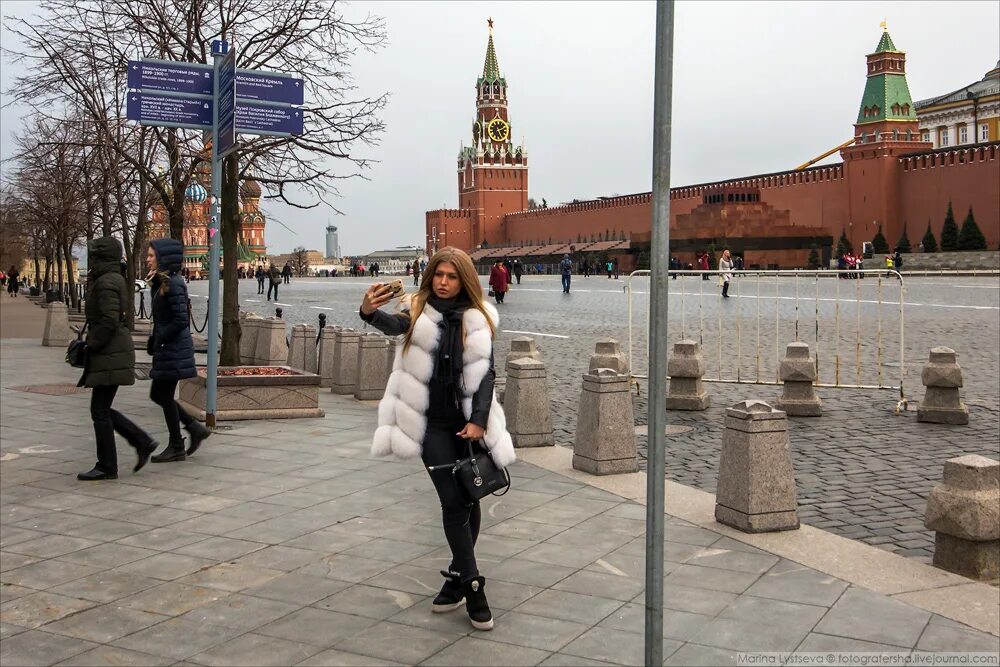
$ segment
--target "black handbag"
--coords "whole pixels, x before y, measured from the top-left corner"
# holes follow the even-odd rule
[[[78,333],[77,338],[69,343],[66,353],[65,360],[71,366],[77,368],[85,368],[88,355],[88,348],[86,343],[83,339],[87,326],[86,322]]]
[[[474,441],[468,440],[468,447],[469,456],[463,459],[457,460],[452,464],[428,466],[428,471],[434,471],[439,469],[450,468],[453,476],[461,494],[467,503],[473,503],[490,494],[501,496],[506,494],[510,487],[510,477],[506,469],[497,466],[485,448],[472,446]]]

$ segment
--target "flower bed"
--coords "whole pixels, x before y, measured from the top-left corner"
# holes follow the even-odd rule
[[[325,413],[318,406],[318,395],[320,379],[318,375],[283,366],[258,367],[254,366],[220,367],[218,371],[216,407],[216,421],[234,420],[323,417]],[[206,384],[207,370],[199,367],[197,377],[181,380],[178,402],[200,420],[205,419]]]

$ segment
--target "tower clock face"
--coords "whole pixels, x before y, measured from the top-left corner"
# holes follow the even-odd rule
[[[506,141],[509,135],[509,125],[502,118],[495,118],[490,121],[487,127],[487,134],[493,141],[500,142]]]

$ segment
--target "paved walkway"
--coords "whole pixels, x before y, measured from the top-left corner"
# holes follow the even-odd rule
[[[37,338],[0,341],[3,402],[0,411],[0,665],[66,664],[329,665],[408,664],[559,665],[642,664],[644,507],[630,498],[645,477],[593,478],[558,469],[562,447],[525,454],[539,463],[513,466],[514,488],[507,496],[486,500],[478,551],[497,625],[493,633],[474,632],[463,613],[432,615],[429,606],[448,560],[432,486],[418,464],[370,459],[367,448],[375,417],[375,406],[323,393],[324,419],[227,423],[195,457],[183,463],[150,465],[138,474],[130,473],[131,453],[122,446],[119,481],[84,484],[74,478],[94,461],[87,392],[74,391],[76,373],[62,362],[62,349],[40,347]],[[698,518],[706,495],[688,496],[674,484],[667,495],[679,516],[667,516],[664,636],[666,664],[733,664],[739,651],[998,652],[1000,643],[997,611],[988,602],[996,590],[810,527],[792,534],[746,537]],[[121,391],[116,405],[165,441],[164,428],[142,382]],[[816,566],[838,548],[838,577]],[[875,552],[879,571],[868,570],[855,550]]]

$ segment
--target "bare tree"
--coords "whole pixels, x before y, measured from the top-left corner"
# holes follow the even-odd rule
[[[300,246],[293,249],[290,261],[292,270],[297,277],[302,277],[308,273],[309,267],[309,261],[308,252],[305,247]]]

